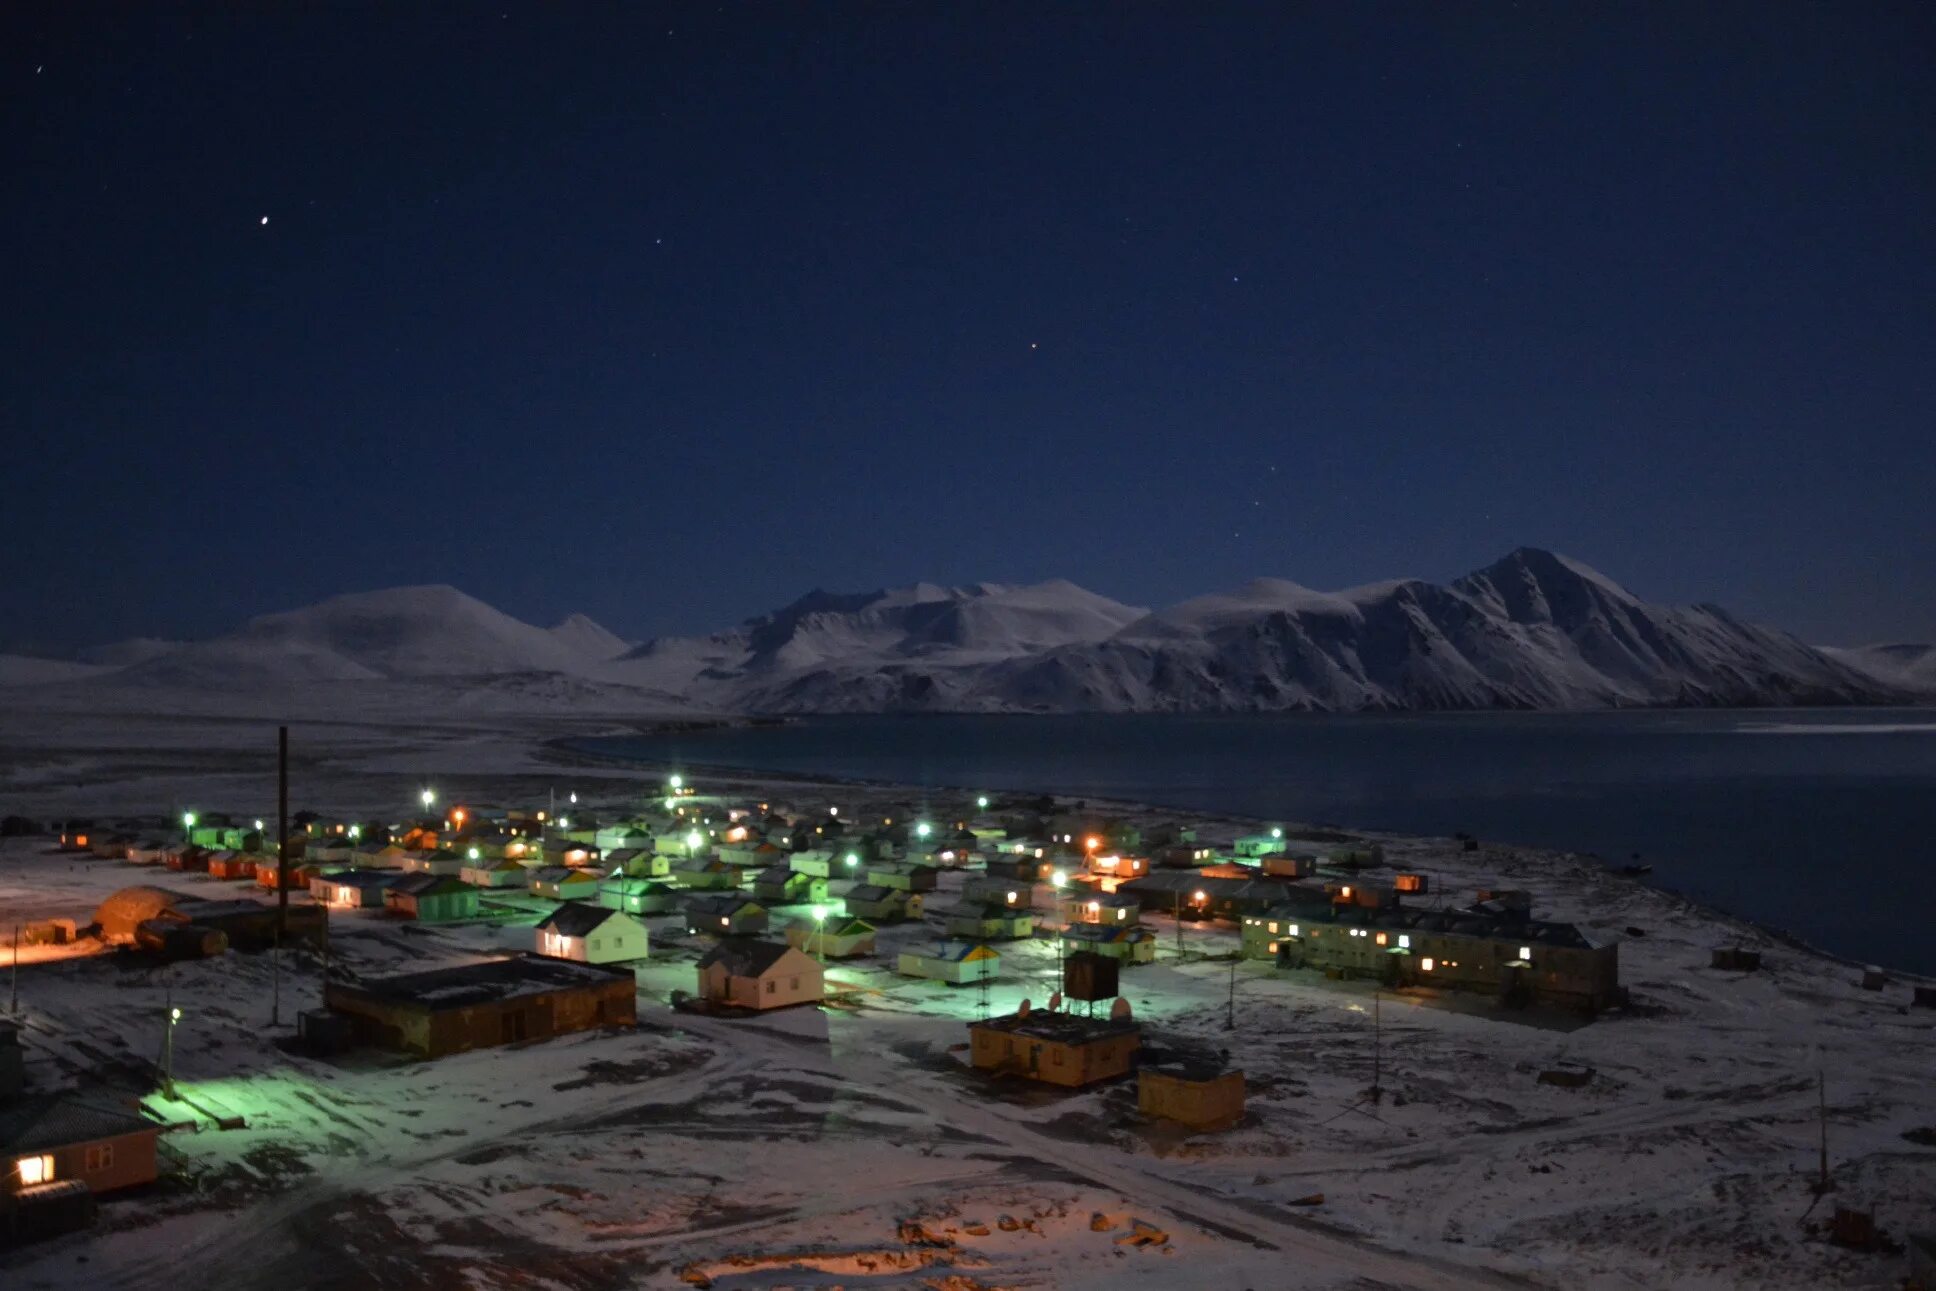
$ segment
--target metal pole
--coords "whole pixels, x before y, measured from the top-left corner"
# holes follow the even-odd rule
[[[1825,1073],[1818,1070],[1818,1099],[1820,1138],[1819,1178],[1817,1188],[1818,1193],[1826,1193],[1829,1189],[1829,1170],[1826,1123]]]
[[[1381,1018],[1381,994],[1374,988],[1374,1070],[1371,1090],[1374,1102],[1379,1101],[1382,1095],[1381,1084],[1381,1059],[1382,1041]]]
[[[164,1037],[162,1071],[164,1096],[172,1101],[176,1098],[176,1093],[172,1077],[172,1039],[175,1022],[175,1012],[172,1003],[172,983],[165,996]]]
[[[280,1005],[280,937],[279,932],[272,947],[272,1010],[271,1027],[280,1027],[279,1013]]]
[[[287,920],[289,872],[288,813],[288,726],[278,727],[278,801],[277,824],[278,850],[277,881],[278,896],[277,937],[278,957],[280,940],[286,931]]]
[[[1182,957],[1183,949],[1182,904],[1180,888],[1175,895],[1176,948],[1179,959]]]
[[[18,974],[21,939],[21,925],[16,922],[13,929],[13,946],[11,976],[11,995],[10,1012],[15,1015],[19,1014],[18,995]]]
[[[1234,1015],[1234,997],[1238,959],[1233,958],[1230,965],[1229,984],[1225,1030],[1235,1030]]]

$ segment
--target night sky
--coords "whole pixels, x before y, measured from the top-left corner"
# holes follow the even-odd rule
[[[394,583],[449,582],[534,622],[582,609],[627,636],[712,629],[822,587],[1063,577],[1152,606],[1268,574],[1327,588],[1400,575],[1447,579],[1528,543],[1575,554],[1653,600],[1709,600],[1824,642],[1936,637],[1936,9],[1926,4],[1106,6],[1043,5],[307,6],[304,14],[135,15],[57,2],[0,13],[0,420],[7,444],[0,648],[51,650],[132,635],[211,636],[251,614]]]

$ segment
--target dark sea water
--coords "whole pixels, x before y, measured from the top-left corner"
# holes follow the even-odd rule
[[[1488,839],[1596,853],[1617,865],[1635,856],[1655,866],[1651,881],[1862,961],[1936,974],[1936,709],[1367,716],[856,717],[581,742],[602,754],[926,785],[1106,796],[1223,813],[1440,835],[1464,830]]]

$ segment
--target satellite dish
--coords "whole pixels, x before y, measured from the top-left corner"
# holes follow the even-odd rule
[[[1016,1017],[1027,1017],[1031,1011],[1031,1003],[1029,999],[1023,998],[1019,1004],[1016,1013]]]
[[[1063,1002],[1063,998],[1060,991],[1052,992],[1047,1007],[1052,1012],[1058,1011],[1062,1008]]]
[[[1127,998],[1119,996],[1113,1001],[1110,1012],[1111,1021],[1126,1021],[1131,1019],[1132,1015],[1131,1006]]]

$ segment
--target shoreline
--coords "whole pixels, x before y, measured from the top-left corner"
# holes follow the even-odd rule
[[[1570,859],[1594,864],[1605,879],[1676,901],[1688,912],[1710,923],[1740,925],[1783,947],[1853,969],[1881,967],[1895,979],[1936,986],[1936,974],[1851,957],[1813,943],[1800,934],[1702,900],[1673,887],[1625,873],[1598,853],[1561,849],[1501,838],[1484,840],[1509,850],[1519,858],[1536,857],[1553,863]],[[1323,830],[1345,831],[1374,841],[1397,842],[1421,846],[1457,843],[1454,835],[1417,834],[1328,821],[1273,821],[1239,812],[1211,811],[1158,802],[1107,797],[1082,797],[1047,789],[1011,792],[1021,796],[1047,796],[1059,802],[1094,805],[1100,809],[1184,816],[1193,814],[1224,822],[1243,822],[1263,827],[1277,822],[1296,837]],[[680,768],[685,773],[813,787],[842,787],[918,795],[924,793],[974,794],[979,788],[938,782],[924,787],[901,781],[766,769],[724,763],[682,762]],[[664,768],[669,765],[658,759],[601,752],[573,747],[576,741],[606,737],[569,735],[540,740],[539,747],[595,765]],[[719,722],[697,728],[732,727],[739,723]]]

